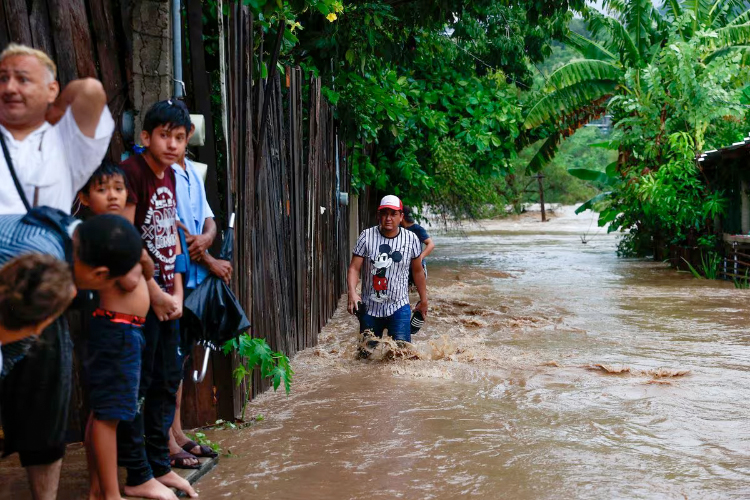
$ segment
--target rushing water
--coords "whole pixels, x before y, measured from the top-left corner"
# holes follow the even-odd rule
[[[493,499],[624,498],[750,498],[750,337],[747,331],[749,293],[725,283],[695,279],[659,263],[615,257],[616,237],[599,232],[589,213],[576,218],[568,208],[546,225],[529,218],[491,223],[456,234],[436,236],[437,249],[429,261],[430,312],[426,326],[413,340],[423,359],[356,360],[356,323],[342,307],[320,337],[320,345],[296,355],[293,395],[266,394],[249,405],[250,414],[263,414],[264,420],[245,430],[215,430],[208,435],[230,453],[197,487],[203,498],[302,499],[451,499],[468,497]],[[582,233],[588,233],[588,244],[580,242]]]

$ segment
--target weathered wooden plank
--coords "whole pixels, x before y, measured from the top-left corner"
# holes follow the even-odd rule
[[[48,54],[54,61],[56,57],[50,25],[49,16],[46,0],[31,0],[29,18],[29,24],[34,47],[38,48]]]
[[[128,60],[126,56],[127,51],[118,42],[118,37],[112,35],[117,33],[120,25],[117,20],[117,9],[112,0],[89,0],[89,6],[91,14],[91,25],[98,59],[99,75],[108,98],[108,104],[116,123],[120,122],[121,117],[128,104],[127,82],[125,78],[126,72],[123,68],[123,64]],[[126,148],[118,127],[113,136],[110,148],[110,159],[119,160],[120,156]]]
[[[214,393],[215,383],[214,364],[210,359],[204,381],[200,383],[193,383],[192,376],[194,370],[201,370],[205,350],[203,346],[196,346],[193,350],[189,365],[188,375],[184,379],[181,412],[182,425],[186,428],[193,428],[212,424],[219,418],[217,400]],[[232,419],[231,411],[227,418]]]
[[[5,2],[2,0],[0,0],[0,50],[6,47],[11,40],[9,35],[10,31],[7,20],[5,9]]]
[[[89,24],[88,16],[84,0],[65,0],[68,6],[70,15],[70,24],[71,34],[75,51],[77,74],[79,78],[86,77],[98,77],[97,70],[94,58],[94,53]]]
[[[25,0],[3,0],[5,9],[4,8],[7,26],[7,30],[9,41],[24,44],[29,46],[33,46],[33,39],[31,33],[28,8]]]
[[[294,300],[296,316],[296,343],[298,351],[307,347],[305,340],[305,308],[304,300],[305,272],[304,268],[305,252],[305,236],[303,222],[304,205],[303,192],[304,180],[302,176],[301,162],[302,120],[300,109],[301,89],[299,68],[290,68],[289,108],[290,118],[289,130],[291,163],[292,173],[291,177],[292,187],[292,219],[294,244],[295,294]]]
[[[58,70],[58,78],[62,86],[79,77],[76,56],[76,48],[73,40],[71,22],[71,6],[68,0],[47,0],[53,39],[55,45],[56,59]]]

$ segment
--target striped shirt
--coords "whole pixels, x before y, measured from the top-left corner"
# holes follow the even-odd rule
[[[412,260],[419,257],[421,253],[421,245],[417,236],[412,232],[399,228],[399,234],[393,238],[388,238],[382,235],[378,226],[365,229],[360,235],[354,250],[353,254],[364,258],[364,276],[362,288],[362,299],[367,309],[367,314],[376,317],[385,317],[390,316],[403,306],[409,304],[408,287],[408,278]]]
[[[25,215],[0,215],[0,266],[20,255],[31,253],[39,253],[53,256],[61,260],[65,261],[65,243],[62,236],[53,230],[38,226],[26,224],[21,220]],[[4,377],[13,367],[19,361],[24,357],[35,340],[31,338],[1,346],[3,363],[0,372],[0,379]]]

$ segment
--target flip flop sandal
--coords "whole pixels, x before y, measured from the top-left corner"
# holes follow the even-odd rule
[[[191,454],[196,457],[201,458],[216,458],[218,455],[214,450],[209,447],[205,445],[200,445],[193,441],[189,441],[181,447],[186,452]],[[198,446],[200,447],[200,453],[196,454],[190,450]]]
[[[419,311],[414,311],[412,315],[411,322],[410,321],[411,329],[411,335],[416,335],[423,326],[425,322],[422,313]]]
[[[170,463],[173,468],[186,469],[199,469],[201,466],[200,461],[194,465],[189,465],[185,462],[191,460],[197,460],[197,457],[189,452],[184,451],[179,453],[169,456]]]

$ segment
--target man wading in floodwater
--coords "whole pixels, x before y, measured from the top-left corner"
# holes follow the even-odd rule
[[[411,342],[411,329],[410,324],[411,312],[408,293],[409,270],[411,270],[421,300],[416,308],[426,318],[428,307],[425,275],[421,263],[421,243],[415,234],[400,227],[403,217],[403,205],[397,196],[389,195],[383,198],[378,209],[379,226],[368,228],[361,233],[354,250],[347,277],[348,287],[348,311],[352,314],[360,312],[360,333],[370,329],[377,337],[382,337],[384,330],[397,342]],[[356,289],[363,263],[365,271],[361,297],[357,294]],[[363,305],[365,311],[357,311]]]

